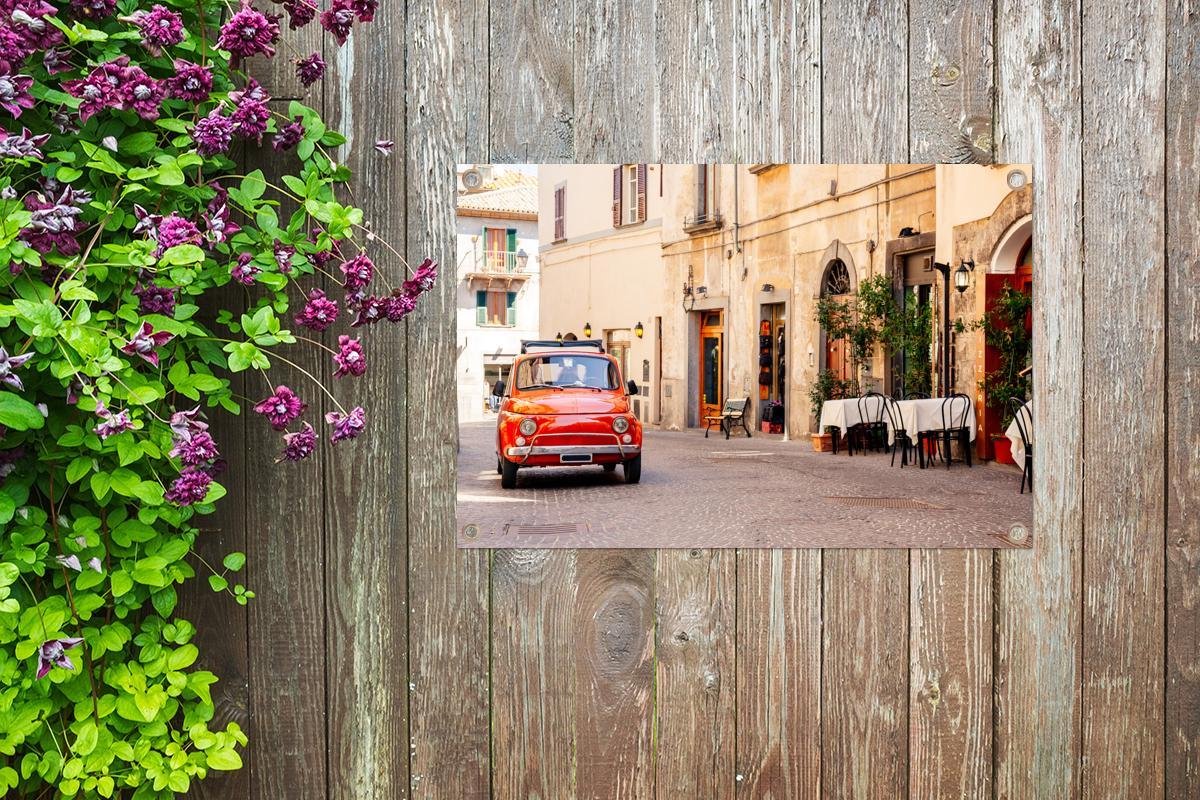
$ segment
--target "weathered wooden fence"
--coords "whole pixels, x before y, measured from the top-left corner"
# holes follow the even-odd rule
[[[343,52],[309,35],[298,50],[323,49],[333,68],[316,103],[348,131],[358,197],[379,233],[409,254],[453,263],[453,168],[456,161],[952,161],[976,158],[1035,164],[1038,526],[1035,551],[457,551],[454,547],[454,288],[447,279],[406,328],[371,330],[374,367],[355,389],[369,399],[371,436],[299,467],[272,467],[274,436],[251,420],[224,432],[246,443],[230,460],[235,483],[209,550],[246,549],[257,599],[245,610],[197,596],[209,661],[223,676],[220,711],[251,730],[247,770],[210,782],[200,794],[219,798],[818,798],[1192,798],[1200,796],[1200,335],[1198,8],[1185,0],[1002,3],[932,0],[693,2],[414,0],[388,3]],[[277,96],[301,96],[294,79],[271,76]],[[398,142],[390,159],[371,150],[380,137]]]

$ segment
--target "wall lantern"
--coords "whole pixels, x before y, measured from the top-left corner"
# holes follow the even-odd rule
[[[585,322],[583,329],[583,333],[585,338],[591,338],[592,334],[592,328],[589,322]]]
[[[773,284],[769,283],[763,283],[761,289],[762,293],[769,293],[773,292],[775,288]]]
[[[562,332],[561,334],[561,331],[557,333],[556,337],[556,341],[560,343],[562,343],[564,338]]]
[[[517,251],[516,256],[516,266],[519,271],[524,271],[528,264],[529,256],[523,248]]]
[[[965,292],[969,284],[969,274],[974,271],[975,265],[973,260],[963,260],[954,275],[954,281],[956,290],[961,294]]]
[[[703,295],[701,296],[707,297],[708,291],[707,286],[700,286],[695,289],[696,294]]]
[[[640,339],[644,337],[644,326],[640,320],[636,325],[634,329],[635,336]]]

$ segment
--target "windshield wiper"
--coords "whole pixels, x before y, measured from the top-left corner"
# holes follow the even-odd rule
[[[551,384],[539,383],[519,387],[520,390],[524,390],[542,388],[550,388],[562,391],[563,387]]]

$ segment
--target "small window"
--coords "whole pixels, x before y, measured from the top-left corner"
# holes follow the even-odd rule
[[[638,196],[639,192],[638,165],[628,165],[626,169],[627,178],[625,185],[626,191],[625,212],[626,222],[632,224],[639,221],[639,207]]]
[[[516,325],[516,310],[515,306],[516,292],[509,292],[502,290],[481,290],[476,292],[476,321],[479,326],[502,326],[511,327]]]
[[[565,239],[565,199],[566,187],[563,185],[556,188],[554,194],[554,241],[560,241]]]

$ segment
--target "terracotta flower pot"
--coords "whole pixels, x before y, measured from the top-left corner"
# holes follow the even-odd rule
[[[828,433],[812,433],[811,436],[813,448],[815,452],[832,452],[832,435]]]

